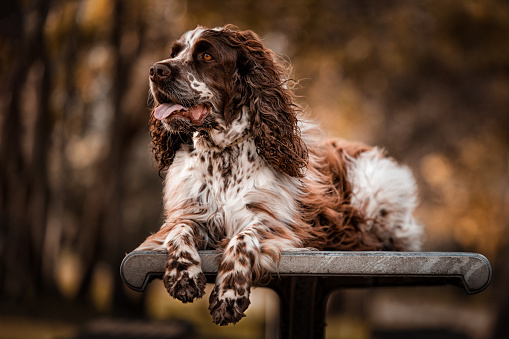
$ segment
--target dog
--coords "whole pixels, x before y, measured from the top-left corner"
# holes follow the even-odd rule
[[[282,251],[309,250],[420,250],[423,231],[412,215],[417,202],[416,183],[409,168],[388,157],[382,149],[340,139],[323,139],[318,126],[307,118],[296,103],[289,77],[287,64],[263,44],[255,33],[228,26],[211,29],[200,26],[186,33],[172,45],[170,57],[154,64],[150,69],[150,91],[154,104],[149,121],[153,152],[160,172],[165,174],[164,191],[164,223],[159,231],[147,238],[137,249],[168,252],[168,257],[163,280],[169,295],[186,303],[203,296],[206,281],[200,265],[199,249],[216,249],[221,256],[215,286],[210,296],[209,310],[215,323],[222,325],[239,322],[249,304],[250,288],[271,272],[276,272]]]

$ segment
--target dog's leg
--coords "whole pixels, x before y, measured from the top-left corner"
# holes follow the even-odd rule
[[[203,296],[206,283],[205,277],[201,269],[201,263],[194,237],[193,230],[189,225],[183,224],[176,224],[170,231],[165,241],[168,253],[168,260],[165,269],[165,274],[163,280],[168,293],[173,297],[185,303],[192,302],[195,298],[199,298]]]
[[[210,304],[209,309],[211,313],[214,323],[222,325],[238,322],[244,316],[244,312],[250,303],[249,297],[253,273],[253,267],[257,266],[261,252],[261,248],[258,234],[252,228],[247,228],[232,238],[225,249],[223,255],[219,268],[215,286],[210,296]]]
[[[164,285],[170,295],[175,298],[185,303],[192,302],[195,298],[199,298],[203,296],[206,283],[205,277],[201,269],[201,261],[198,252],[192,227],[184,223],[169,225],[163,226],[158,232],[148,238],[137,250],[162,250],[166,249],[168,253],[168,260],[166,264],[164,278],[163,276]]]

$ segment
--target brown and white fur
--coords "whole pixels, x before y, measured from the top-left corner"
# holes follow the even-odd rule
[[[170,295],[184,302],[190,302],[203,295],[206,281],[201,269],[198,249],[216,249],[221,257],[215,286],[211,294],[209,308],[214,322],[223,325],[240,321],[249,303],[250,287],[267,273],[276,271],[282,251],[310,249],[323,250],[419,250],[422,232],[412,215],[416,202],[416,184],[409,169],[388,158],[381,149],[337,139],[321,140],[317,127],[303,118],[288,85],[287,70],[277,56],[263,44],[255,33],[226,26],[214,29],[199,27],[186,33],[173,45],[170,57],[154,64],[150,70],[150,86],[155,105],[150,120],[153,150],[161,172],[165,170],[164,200],[165,222],[158,232],[148,237],[138,250],[168,251],[168,259],[164,276],[164,284]]]

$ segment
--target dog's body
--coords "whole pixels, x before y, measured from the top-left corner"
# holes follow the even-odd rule
[[[263,275],[276,270],[281,252],[302,249],[335,250],[419,250],[422,231],[411,216],[416,203],[416,185],[409,169],[386,157],[380,149],[336,139],[321,140],[316,126],[302,119],[287,83],[286,72],[273,52],[265,48],[257,36],[248,30],[243,32],[227,27],[215,29],[198,28],[185,34],[173,47],[171,57],[155,64],[150,71],[151,92],[156,103],[151,119],[151,131],[155,156],[161,170],[167,170],[164,191],[165,223],[158,232],[148,238],[138,249],[167,251],[169,256],[163,281],[170,295],[184,302],[189,302],[204,294],[205,278],[200,267],[199,249],[214,248],[222,253],[215,287],[210,297],[210,309],[214,322],[222,325],[239,321],[249,303],[249,288]]]

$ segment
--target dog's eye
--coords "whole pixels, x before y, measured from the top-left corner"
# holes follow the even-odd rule
[[[203,54],[202,55],[202,59],[206,61],[210,61],[214,59],[213,58],[210,54],[206,53],[205,53]]]

